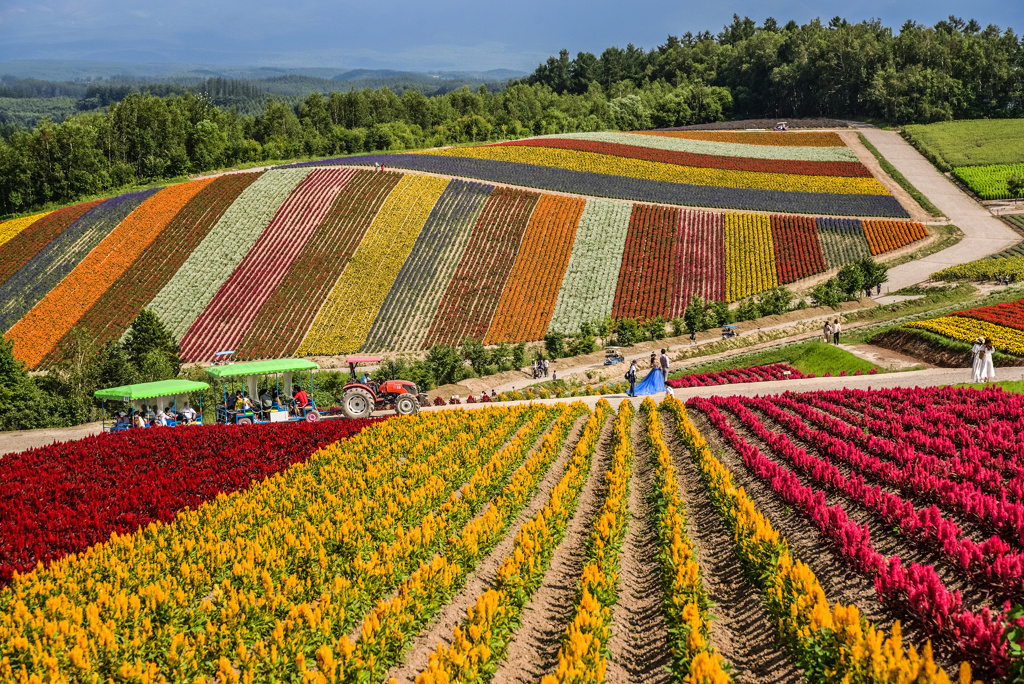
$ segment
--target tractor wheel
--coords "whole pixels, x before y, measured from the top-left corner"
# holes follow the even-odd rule
[[[237,424],[241,426],[247,426],[252,424],[252,419],[247,417],[242,418],[238,419]]]
[[[412,415],[418,413],[420,407],[418,401],[413,395],[408,394],[404,394],[397,397],[394,402],[395,410],[398,415]]]
[[[354,387],[346,391],[342,399],[342,409],[344,414],[347,418],[354,419],[369,418],[373,411],[374,407],[374,398],[365,388]]]
[[[305,418],[306,422],[310,423],[314,423],[320,420],[321,416],[317,411],[312,410],[305,413]]]

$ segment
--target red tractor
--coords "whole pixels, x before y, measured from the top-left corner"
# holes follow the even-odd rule
[[[425,394],[419,394],[416,386],[412,381],[398,380],[388,380],[378,385],[366,377],[357,379],[355,367],[357,363],[380,363],[381,357],[360,356],[347,358],[352,381],[344,387],[342,399],[342,411],[347,418],[368,418],[373,412],[393,409],[398,415],[409,415],[418,413],[420,406],[428,400]]]

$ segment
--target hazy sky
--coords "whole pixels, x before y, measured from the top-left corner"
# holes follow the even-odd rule
[[[72,59],[138,62],[178,62],[245,65],[420,69],[481,69],[504,68],[529,70],[558,50],[601,52],[606,46],[631,43],[648,49],[664,42],[667,35],[709,30],[717,34],[736,12],[761,22],[769,13],[781,23],[793,18],[801,24],[818,17],[825,21],[838,14],[853,22],[877,17],[896,30],[908,19],[930,25],[953,14],[1021,32],[1024,28],[1024,2],[1017,0],[869,0],[842,3],[822,0],[649,0],[645,3],[602,0],[516,0],[510,3],[475,0],[358,0],[313,1],[309,0],[141,0],[0,0],[0,61],[27,59]]]

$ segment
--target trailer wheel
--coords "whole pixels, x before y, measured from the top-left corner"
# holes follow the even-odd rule
[[[314,423],[320,420],[321,416],[317,411],[312,410],[305,413],[305,418],[306,422],[310,423]]]
[[[399,415],[412,415],[418,413],[420,407],[416,398],[413,395],[405,394],[397,397],[394,403],[396,413]]]
[[[252,423],[252,419],[247,417],[242,418],[238,419],[237,424],[241,426],[245,426],[253,424]]]
[[[368,418],[372,414],[374,406],[374,400],[370,392],[365,389],[358,387],[353,387],[345,392],[342,401],[342,409],[344,414],[347,418],[354,419]]]

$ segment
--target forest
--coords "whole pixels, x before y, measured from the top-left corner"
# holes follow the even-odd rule
[[[609,47],[601,54],[560,52],[523,79],[498,91],[484,86],[428,96],[411,88],[399,94],[388,88],[311,93],[301,100],[269,98],[254,115],[244,110],[254,94],[244,83],[219,82],[204,90],[161,88],[117,90],[94,88],[88,95],[100,109],[75,113],[60,121],[44,119],[31,129],[11,123],[0,126],[0,217],[13,215],[143,183],[165,181],[198,172],[239,165],[386,150],[391,151],[564,132],[672,127],[727,119],[821,117],[864,119],[892,124],[919,123],[957,119],[1022,117],[1024,96],[1024,48],[1013,30],[952,17],[929,27],[909,21],[896,33],[876,21],[853,24],[837,17],[826,23],[780,24],[769,17],[759,27],[752,19],[737,17],[719,33],[671,35],[655,49]]]

